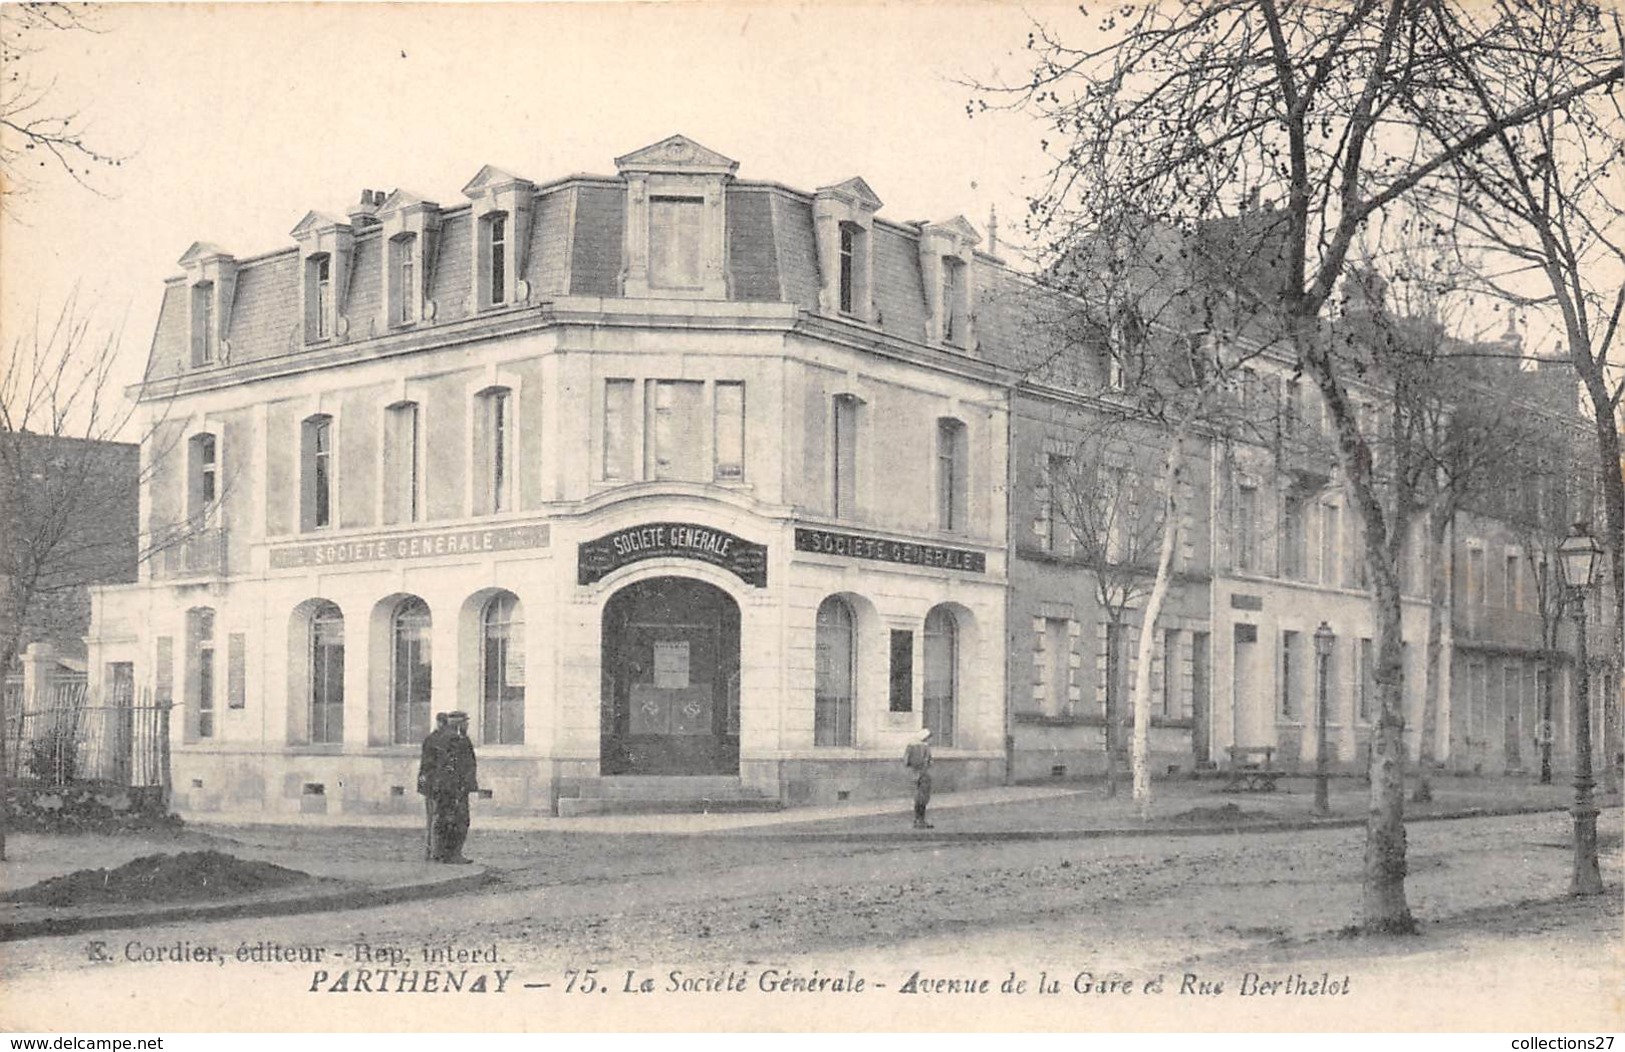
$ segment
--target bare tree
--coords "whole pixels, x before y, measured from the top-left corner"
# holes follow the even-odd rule
[[[1453,103],[1451,80],[1462,48],[1488,48],[1509,31],[1499,24],[1475,25],[1472,39],[1448,42],[1418,30],[1424,10],[1445,0],[1360,0],[1348,5],[1282,4],[1276,0],[1186,0],[1182,3],[1114,6],[1092,27],[1091,43],[1072,45],[1059,27],[1036,26],[1030,40],[1034,61],[1031,77],[993,97],[1029,109],[1045,126],[1054,163],[1049,183],[1032,208],[1050,253],[1063,256],[1108,216],[1134,210],[1184,230],[1217,216],[1237,214],[1261,193],[1283,201],[1257,231],[1272,269],[1272,292],[1251,305],[1254,321],[1272,328],[1319,390],[1330,414],[1344,483],[1364,523],[1378,637],[1375,673],[1382,708],[1372,754],[1361,924],[1370,933],[1414,930],[1405,894],[1404,765],[1399,572],[1406,523],[1387,511],[1372,474],[1372,448],[1350,398],[1346,361],[1335,354],[1324,332],[1324,312],[1344,275],[1356,238],[1372,218],[1399,207],[1422,184],[1512,129],[1620,80],[1625,72],[1618,64],[1444,133],[1413,119],[1417,107]]]
[[[143,481],[170,453],[177,431],[164,426],[164,405],[159,403],[144,431],[132,435],[134,408],[114,381],[120,345],[116,336],[97,336],[93,324],[72,299],[51,319],[37,319],[31,330],[14,338],[0,373],[0,513],[4,539],[0,546],[0,670],[9,670],[19,653],[32,616],[43,604],[96,583],[133,575],[139,563],[186,541],[226,496],[222,489],[196,521],[167,526],[154,535],[140,536],[136,524],[109,513],[122,504],[134,510]],[[117,442],[138,443],[144,447],[140,460],[119,462]],[[0,799],[5,794],[5,721],[0,719]],[[5,853],[5,815],[0,808],[0,860]]]
[[[86,188],[98,193],[92,177],[97,169],[118,166],[123,160],[87,139],[87,125],[82,113],[61,104],[54,81],[40,79],[33,71],[35,57],[61,37],[99,32],[96,8],[91,4],[71,3],[9,3],[0,8],[0,110],[0,194],[9,197],[27,192],[46,172],[61,172]]]
[[[1484,252],[1503,265],[1480,276],[1479,286],[1508,302],[1554,316],[1589,406],[1602,489],[1603,535],[1612,589],[1613,655],[1625,654],[1625,468],[1618,414],[1625,395],[1625,354],[1621,354],[1619,333],[1625,302],[1625,184],[1621,184],[1618,145],[1625,133],[1625,118],[1617,92],[1584,94],[1569,105],[1543,109],[1538,119],[1515,123],[1504,117],[1582,87],[1620,63],[1625,45],[1619,14],[1587,0],[1499,0],[1478,10],[1430,7],[1427,28],[1453,51],[1452,69],[1462,87],[1460,111],[1417,108],[1413,119],[1451,135],[1474,123],[1498,127],[1491,149],[1457,158],[1445,179],[1424,199],[1435,215],[1466,233],[1465,248]],[[1609,790],[1619,790],[1619,701],[1605,700],[1605,777]],[[1490,20],[1508,29],[1495,49],[1466,47]]]

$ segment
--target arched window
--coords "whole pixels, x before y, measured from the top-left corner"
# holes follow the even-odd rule
[[[518,744],[524,741],[525,664],[523,610],[521,602],[512,593],[501,593],[487,602],[482,613],[482,736],[484,744]]]
[[[839,597],[831,596],[823,601],[817,612],[816,627],[815,706],[815,745],[848,746],[853,745],[853,713],[855,666],[854,618],[850,606]]]
[[[392,617],[391,708],[393,739],[396,744],[417,744],[427,735],[430,723],[431,681],[432,668],[430,646],[431,615],[428,606],[418,597],[407,597],[398,604]]]
[[[929,611],[925,623],[924,656],[924,723],[938,746],[952,747],[955,737],[958,677],[958,626],[954,615],[947,608],[939,606]]]
[[[344,619],[339,607],[331,602],[322,602],[311,614],[309,628],[309,680],[310,684],[308,740],[313,743],[340,743],[343,738],[344,667],[345,654]]]

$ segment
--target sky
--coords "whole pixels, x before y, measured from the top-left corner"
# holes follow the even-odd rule
[[[1022,79],[1029,12],[1062,17],[1077,10],[984,3],[894,3],[715,3],[114,5],[100,9],[97,32],[60,35],[30,61],[35,82],[50,81],[57,110],[78,110],[88,139],[123,162],[92,175],[94,193],[49,168],[0,223],[0,330],[5,348],[74,295],[95,328],[120,337],[119,384],[138,381],[156,321],[164,280],[193,241],[213,241],[240,258],[292,245],[289,231],[312,208],[343,214],[364,189],[406,188],[448,206],[464,201],[460,190],[486,162],[540,183],[575,172],[614,174],[613,158],[680,132],[740,162],[737,174],[809,190],[859,174],[872,186],[892,220],[968,218],[984,234],[990,206],[998,206],[1003,241],[1016,229],[1043,165],[1038,128],[1018,114],[966,115],[967,80]]]

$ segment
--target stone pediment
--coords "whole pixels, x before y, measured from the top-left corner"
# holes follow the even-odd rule
[[[311,210],[293,229],[289,234],[296,239],[302,239],[309,234],[319,231],[335,228],[346,228],[350,226],[348,219],[317,210]]]
[[[488,164],[483,166],[471,181],[463,187],[461,192],[466,196],[473,197],[486,190],[519,185],[530,186],[530,181],[494,166]]]
[[[397,189],[388,196],[382,205],[378,206],[378,214],[383,215],[405,210],[413,207],[422,206],[432,209],[438,209],[438,203],[426,199],[405,189]]]
[[[212,242],[200,241],[193,243],[178,261],[178,265],[185,267],[213,258],[222,257],[228,259],[232,257],[223,248]]]
[[[615,162],[619,172],[676,172],[732,175],[737,169],[738,163],[680,134],[676,134],[658,142],[617,158]]]
[[[875,211],[882,207],[883,203],[862,177],[853,177],[837,184],[818,188],[816,193],[820,195],[837,195],[851,199],[869,211]]]
[[[974,228],[963,216],[959,215],[950,220],[940,223],[933,223],[924,227],[922,232],[928,235],[945,235],[958,240],[967,241],[973,245],[979,243],[981,239]]]

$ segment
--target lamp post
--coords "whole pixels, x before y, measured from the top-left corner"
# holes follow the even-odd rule
[[[1327,736],[1327,673],[1335,635],[1326,622],[1322,621],[1314,634],[1314,643],[1316,656],[1317,698],[1317,709],[1316,722],[1317,727],[1316,758],[1315,813],[1319,815],[1329,815],[1329,798]]]
[[[1596,824],[1598,809],[1593,800],[1594,779],[1592,770],[1589,683],[1585,598],[1593,580],[1600,549],[1585,523],[1577,523],[1559,547],[1560,560],[1577,630],[1577,666],[1575,676],[1575,801],[1570,813],[1573,819],[1574,853],[1570,896],[1599,895],[1603,891],[1598,861]]]

